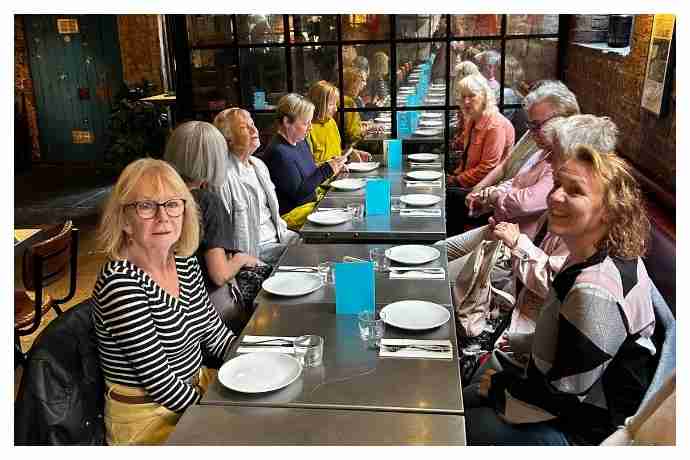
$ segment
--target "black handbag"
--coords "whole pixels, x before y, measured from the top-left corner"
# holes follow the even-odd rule
[[[243,302],[247,308],[253,312],[254,308],[254,301],[261,288],[263,281],[268,278],[273,270],[273,266],[269,265],[259,265],[252,267],[242,267],[235,277]]]

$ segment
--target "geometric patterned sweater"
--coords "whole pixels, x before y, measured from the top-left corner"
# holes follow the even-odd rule
[[[571,265],[567,262],[554,280],[545,302],[532,337],[526,337],[532,344],[529,363],[524,378],[500,372],[493,375],[489,398],[497,412],[505,421],[516,424],[550,421],[574,443],[598,444],[636,411],[651,380],[656,351],[651,339],[654,329],[654,315],[650,294],[650,281],[641,258],[625,260],[608,256],[603,249],[582,263]]]

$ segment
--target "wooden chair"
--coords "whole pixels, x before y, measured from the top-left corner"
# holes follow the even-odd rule
[[[19,342],[19,337],[32,334],[38,329],[43,316],[52,308],[59,316],[62,312],[59,306],[72,299],[76,291],[78,239],[78,229],[74,228],[71,221],[67,221],[64,225],[54,227],[48,230],[48,238],[27,249],[24,254],[22,272],[23,282],[25,290],[15,290],[15,357],[24,358]],[[69,290],[65,297],[55,299],[46,293],[45,289],[63,278],[67,272],[69,266],[70,279]]]

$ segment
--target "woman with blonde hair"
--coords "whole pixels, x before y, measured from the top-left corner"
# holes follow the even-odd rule
[[[93,291],[94,308],[93,318],[101,364],[106,384],[105,405],[106,440],[110,444],[156,444],[165,442],[185,408],[200,401],[212,377],[202,363],[202,352],[221,360],[233,335],[224,325],[209,300],[195,254],[200,237],[198,208],[188,188],[172,166],[161,160],[141,159],[130,164],[122,172],[110,195],[103,212],[99,230],[100,238],[109,259],[100,272]]]
[[[314,111],[314,104],[302,96],[294,93],[289,93],[281,98],[277,106],[276,133],[269,145],[264,156],[268,170],[275,187],[282,217],[288,224],[290,228],[297,229],[302,226],[307,216],[321,197],[317,189],[320,184],[339,173],[347,160],[341,156],[334,157],[317,166],[305,138],[309,129]]]
[[[554,279],[533,333],[513,338],[510,345],[515,348],[529,350],[530,358],[524,375],[506,369],[483,368],[463,391],[468,445],[546,445],[599,444],[638,409],[651,380],[653,372],[652,361],[656,351],[651,339],[656,325],[651,299],[651,283],[642,260],[650,228],[639,187],[626,163],[614,154],[599,152],[589,147],[579,145],[556,173],[553,188],[548,198],[548,230],[563,240],[570,254]]]
[[[357,101],[361,92],[364,88],[366,84],[366,79],[364,74],[360,69],[353,67],[346,67],[343,72],[344,107],[349,108],[356,108],[360,107]],[[361,141],[366,133],[368,124],[362,122],[361,116],[359,112],[346,112],[344,119],[344,128],[343,139],[346,145]]]
[[[466,195],[471,191],[471,187],[478,183],[497,166],[513,147],[515,139],[514,129],[510,121],[498,112],[494,93],[489,86],[487,80],[479,74],[473,74],[462,79],[456,88],[461,98],[461,107],[463,118],[462,147],[463,155],[458,166],[447,177],[447,199],[446,203],[449,214],[453,214],[455,208],[462,213]],[[451,218],[448,222],[448,235],[454,235],[461,232],[460,219]]]
[[[337,110],[340,95],[338,89],[324,80],[314,83],[311,87],[307,96],[314,106],[314,112],[311,127],[307,134],[306,139],[316,163],[320,164],[333,158],[341,156],[342,152],[341,137],[334,116]],[[370,157],[370,153],[354,149],[351,156],[354,161],[367,161]]]

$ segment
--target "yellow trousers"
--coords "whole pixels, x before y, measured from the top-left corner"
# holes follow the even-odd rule
[[[106,440],[109,445],[150,445],[161,444],[166,441],[182,414],[174,412],[155,402],[140,404],[131,404],[113,400],[111,396],[112,392],[129,396],[144,396],[148,394],[143,388],[126,386],[106,381],[105,410],[104,419],[106,431]],[[195,377],[195,381],[204,394],[209,384],[215,377],[217,371],[202,366]]]
[[[309,202],[291,210],[291,211],[286,213],[281,216],[286,222],[289,229],[294,231],[298,231],[302,227],[305,222],[307,217],[314,209],[317,203],[315,202]]]

